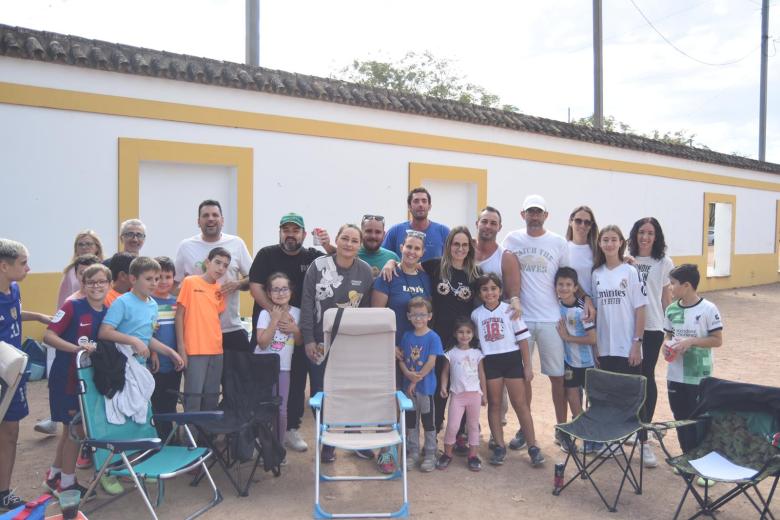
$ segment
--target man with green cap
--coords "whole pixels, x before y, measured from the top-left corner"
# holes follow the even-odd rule
[[[307,234],[303,217],[296,213],[287,213],[281,217],[279,225],[279,243],[267,246],[258,251],[249,271],[250,291],[255,301],[253,311],[252,344],[256,343],[256,329],[258,317],[262,309],[272,311],[273,305],[264,289],[270,274],[281,272],[287,275],[291,281],[292,291],[290,305],[300,308],[301,302],[303,281],[309,265],[318,257],[325,253],[312,247],[307,248],[302,245]],[[305,388],[309,364],[302,345],[296,345],[293,353],[290,377],[290,387],[287,404],[287,431],[285,435],[285,446],[296,451],[305,451],[308,446],[298,433],[305,406]],[[328,253],[335,253],[335,248],[330,243],[330,238],[326,230],[320,228],[315,230],[316,236],[324,250]]]

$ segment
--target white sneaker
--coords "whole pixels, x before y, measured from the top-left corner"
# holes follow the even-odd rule
[[[654,468],[658,466],[658,462],[653,450],[649,443],[643,443],[642,446],[642,455],[645,467],[650,468]]]
[[[628,446],[634,445],[637,441],[637,434],[635,433],[629,436],[624,443],[626,445],[630,445]]]
[[[57,423],[54,422],[49,418],[46,419],[42,420],[35,424],[34,429],[36,432],[47,435],[57,435]]]
[[[288,447],[294,451],[300,452],[304,452],[308,449],[308,445],[301,437],[299,433],[298,429],[290,429],[285,432],[284,444]]]

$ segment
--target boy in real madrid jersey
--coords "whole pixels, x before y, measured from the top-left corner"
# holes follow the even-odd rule
[[[665,342],[662,350],[668,363],[667,380],[669,401],[675,420],[688,419],[698,401],[698,386],[701,379],[712,375],[713,363],[713,349],[722,346],[722,323],[719,311],[713,303],[699,296],[697,290],[700,278],[697,266],[692,264],[684,264],[670,271],[671,290],[675,301],[668,306],[665,312]],[[682,450],[686,452],[695,447],[696,439],[695,425],[676,429]]]

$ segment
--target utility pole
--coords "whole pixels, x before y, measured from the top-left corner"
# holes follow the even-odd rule
[[[766,161],[766,135],[767,113],[767,86],[768,76],[767,72],[768,60],[768,38],[769,0],[762,0],[762,19],[761,42],[760,91],[760,110],[759,133],[759,161]]]
[[[594,109],[593,124],[596,129],[603,130],[604,119],[603,110],[603,90],[602,33],[602,0],[593,0],[593,41],[594,63]]]
[[[245,59],[247,65],[259,66],[259,38],[260,0],[245,0],[245,17],[246,27],[245,36],[246,40]]]

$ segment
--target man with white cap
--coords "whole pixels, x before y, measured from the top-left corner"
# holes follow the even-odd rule
[[[567,408],[564,385],[564,344],[556,329],[560,317],[559,304],[555,290],[554,276],[558,268],[569,264],[568,246],[563,237],[545,229],[544,225],[548,215],[546,202],[542,196],[534,194],[526,197],[523,203],[521,215],[526,223],[527,228],[511,232],[503,241],[502,247],[516,255],[520,263],[522,276],[520,296],[524,319],[531,334],[529,345],[532,354],[538,345],[541,370],[550,380],[557,423],[566,422]],[[510,449],[522,449],[526,443],[521,430],[510,443]],[[526,380],[527,394],[530,406],[531,396],[530,385]],[[561,444],[556,432],[556,443]]]

